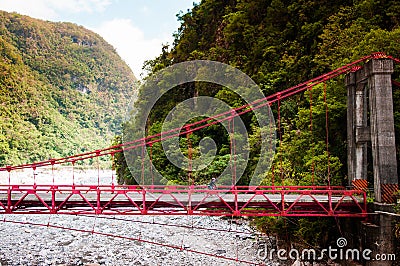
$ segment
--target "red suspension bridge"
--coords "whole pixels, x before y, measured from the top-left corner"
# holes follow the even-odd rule
[[[339,186],[331,186],[329,180],[327,186],[236,186],[232,175],[232,186],[220,186],[215,190],[211,190],[204,186],[199,186],[191,184],[187,186],[162,186],[153,184],[147,185],[115,185],[113,176],[110,185],[101,184],[99,178],[97,184],[83,185],[77,185],[72,174],[71,184],[54,184],[54,176],[52,184],[37,184],[35,179],[37,169],[46,167],[53,169],[60,165],[72,165],[73,169],[77,162],[102,157],[108,157],[112,159],[116,153],[131,149],[142,149],[151,148],[153,144],[173,137],[189,135],[194,132],[218,123],[231,120],[235,117],[260,108],[277,104],[278,120],[278,129],[280,125],[280,105],[281,101],[297,94],[310,90],[315,86],[343,74],[356,71],[364,63],[369,60],[389,58],[399,64],[400,60],[387,56],[382,53],[375,53],[303,83],[234,109],[235,112],[228,111],[206,119],[161,133],[107,148],[66,157],[27,164],[3,167],[0,171],[8,172],[8,182],[0,184],[0,214],[71,214],[78,215],[82,214],[109,215],[192,215],[227,216],[308,216],[345,217],[365,217],[367,213],[367,196],[365,190],[357,188],[349,189]],[[32,169],[34,176],[33,184],[15,184],[11,182],[13,173],[18,170]],[[328,137],[328,109],[326,109],[326,125]],[[329,153],[327,138],[327,152]]]

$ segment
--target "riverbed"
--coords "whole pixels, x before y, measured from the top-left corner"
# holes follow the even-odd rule
[[[160,216],[152,217],[148,216],[132,217],[125,216],[107,217],[102,216],[94,217],[55,215],[6,215],[0,225],[1,236],[0,251],[0,262],[4,265],[147,265],[252,265],[245,263],[237,263],[226,258],[238,259],[253,262],[260,262],[257,258],[257,245],[256,236],[246,222],[239,224],[235,222],[214,217],[170,217]],[[15,224],[10,221],[16,221],[29,224]],[[51,226],[41,226],[33,225],[38,223]],[[74,231],[52,227],[70,228]],[[195,252],[203,252],[209,255],[203,255]],[[226,257],[222,258],[213,257],[214,255]]]
[[[238,220],[229,218],[197,216],[93,216],[55,215],[2,215],[0,226],[1,237],[0,248],[0,259],[1,265],[140,265],[251,265],[263,262],[257,257],[259,235],[250,226],[247,220],[243,219]],[[14,184],[53,184],[68,184],[73,182],[77,184],[87,184],[92,183],[111,184],[115,179],[115,174],[111,170],[83,169],[54,169],[49,168],[38,171],[12,172],[10,176],[6,173],[1,173],[0,180],[2,184],[8,184],[9,180]]]

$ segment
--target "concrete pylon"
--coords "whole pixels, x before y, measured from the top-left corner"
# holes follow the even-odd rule
[[[348,174],[350,185],[359,180],[367,180],[367,168],[368,164],[367,155],[369,142],[372,149],[374,181],[374,193],[376,202],[392,202],[392,193],[397,189],[398,185],[397,166],[395,140],[391,75],[393,72],[393,60],[386,58],[381,59],[373,59],[367,62],[364,67],[350,73],[346,77],[346,83],[348,96],[347,105],[347,133],[348,155]]]

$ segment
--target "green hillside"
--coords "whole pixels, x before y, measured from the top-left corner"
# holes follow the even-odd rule
[[[305,81],[377,51],[385,52],[395,57],[400,57],[400,6],[397,1],[371,0],[364,1],[264,0],[252,0],[248,1],[236,0],[203,0],[190,11],[178,15],[181,25],[175,34],[174,45],[164,47],[159,57],[147,63],[146,68],[150,73],[154,73],[168,66],[181,62],[198,59],[219,61],[238,68],[252,78],[261,88],[265,95],[277,92]],[[346,129],[343,121],[346,121],[346,91],[342,76],[335,80],[327,82],[329,117],[329,157],[326,151],[325,110],[323,99],[323,86],[315,87],[313,91],[313,131],[309,126],[310,109],[309,94],[283,101],[281,108],[282,121],[281,126],[282,140],[275,155],[274,166],[275,172],[270,171],[263,173],[264,184],[271,185],[274,178],[275,184],[298,185],[316,184],[325,185],[328,180],[328,156],[331,184],[348,184],[346,174]],[[164,119],[172,107],[183,100],[197,95],[215,97],[233,106],[239,106],[242,102],[229,90],[208,84],[189,84],[178,88],[166,96],[153,109],[149,117],[147,132],[154,134],[159,132]],[[214,139],[219,139],[217,156],[209,170],[193,173],[198,183],[202,184],[229,166],[229,142],[226,134],[222,136],[218,129],[210,129],[207,134]],[[155,166],[167,180],[173,183],[186,183],[187,172],[174,166],[167,160],[158,144],[154,144],[152,149],[160,152],[154,154]],[[239,184],[246,185],[258,160],[259,153],[257,142],[259,135],[257,124],[250,117],[244,118],[250,137],[251,149],[249,163]],[[400,94],[395,90],[396,127],[398,138],[400,130]],[[193,138],[193,155],[200,154],[198,143],[204,133],[194,133]],[[150,96],[144,89],[140,91],[136,106],[140,109],[141,104],[145,104]],[[134,182],[127,171],[121,170],[120,178],[127,182]],[[131,132],[135,125],[125,124],[125,129]],[[277,108],[274,104],[274,114],[277,119]]]
[[[69,23],[56,23],[34,19],[14,13],[0,12],[0,158],[0,165],[17,164],[69,155],[108,146],[113,135],[118,134],[128,101],[136,85],[136,80],[130,69],[117,54],[114,48],[93,32],[75,24]]]
[[[400,1],[381,0],[203,0],[190,11],[178,15],[181,25],[175,34],[175,40],[172,46],[165,46],[158,57],[147,63],[146,69],[153,74],[170,65],[194,59],[215,60],[238,68],[251,77],[261,88],[266,95],[288,88],[322,74],[374,52],[381,51],[400,59]],[[326,83],[327,105],[329,112],[329,156],[326,149],[324,85],[313,87],[312,106],[313,127],[310,131],[310,95],[306,92],[283,102],[280,109],[282,118],[280,134],[283,141],[278,142],[272,169],[263,173],[262,185],[327,185],[329,178],[332,185],[347,185],[346,148],[346,91],[343,75]],[[264,232],[277,235],[288,243],[307,243],[311,246],[328,246],[329,241],[337,241],[335,219],[292,219],[264,217],[255,220],[255,225]],[[197,95],[217,98],[234,107],[242,104],[235,94],[225,88],[206,84],[188,84],[178,87],[161,99],[149,115],[147,135],[158,133],[170,109],[186,99]],[[213,163],[205,169],[191,174],[196,184],[204,184],[213,177],[218,177],[229,164],[230,156],[228,134],[217,127],[211,127],[204,131],[195,132],[190,136],[193,158],[200,154],[199,140],[206,136],[216,139],[218,149]],[[155,142],[152,146],[154,165],[169,184],[188,184],[188,173],[169,162],[160,145]],[[249,135],[250,156],[246,170],[238,185],[246,185],[258,161],[259,130],[255,119],[244,116]],[[400,151],[400,89],[394,88],[394,101],[397,150]],[[122,154],[117,157],[119,182],[135,183],[127,168]],[[145,88],[140,91],[136,105],[139,109],[150,97]],[[181,153],[188,154],[186,139],[181,137]],[[124,129],[130,132],[135,129],[135,124],[126,123]],[[399,80],[398,66],[392,78]],[[273,104],[273,111],[277,119],[277,105]]]

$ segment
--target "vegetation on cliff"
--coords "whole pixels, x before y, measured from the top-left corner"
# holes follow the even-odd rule
[[[189,12],[177,15],[181,25],[175,34],[175,42],[170,46],[165,46],[157,58],[146,63],[145,68],[151,75],[168,66],[181,62],[197,59],[215,60],[236,67],[252,78],[261,88],[265,96],[305,81],[374,52],[381,51],[398,58],[400,57],[400,5],[397,1],[381,0],[332,1],[296,0],[223,0],[203,0]],[[309,92],[281,103],[281,130],[282,140],[277,149],[272,170],[265,173],[263,184],[305,185],[309,184],[326,185],[329,177],[331,184],[348,185],[346,173],[346,127],[346,90],[342,77],[313,88],[312,132],[310,126],[310,96]],[[293,240],[300,238],[317,246],[333,239],[335,220],[263,218],[256,220],[255,224],[261,231],[268,231]],[[148,134],[158,133],[167,113],[166,106],[174,106],[184,99],[200,95],[218,98],[232,106],[236,106],[241,103],[235,94],[224,88],[207,84],[188,84],[175,89],[175,93],[170,93],[161,104],[155,106],[150,114],[146,130]],[[221,135],[218,128],[211,128],[206,134],[215,139],[221,139],[219,149],[210,171],[196,181],[200,184],[229,165],[229,143],[226,135]],[[185,172],[172,166],[160,149],[159,153],[153,153],[153,160],[157,168],[170,183],[185,183]],[[400,138],[400,93],[395,89],[394,94],[396,137]],[[327,91],[327,106],[329,110],[329,157],[326,150],[325,109],[323,90]],[[245,185],[258,159],[256,151],[250,155],[248,167],[240,184]],[[245,123],[255,148],[257,141],[257,124],[251,118]],[[195,133],[193,139],[193,154],[200,153],[196,140],[203,136]],[[120,182],[135,183],[131,175],[119,175]],[[139,94],[138,106],[147,99],[146,93],[143,89]],[[132,125],[128,123],[124,129],[129,131]],[[186,145],[182,145],[183,152],[187,154]],[[393,78],[398,77],[398,69]],[[330,171],[328,176],[328,159]]]
[[[148,62],[145,66],[150,75],[168,66],[181,62],[197,59],[213,60],[229,64],[241,70],[253,79],[261,88],[265,95],[279,91],[302,82],[378,50],[399,58],[400,52],[399,4],[394,1],[351,1],[273,0],[231,1],[204,0],[189,12],[177,15],[181,25],[176,33],[173,45],[164,47],[160,56]],[[281,103],[281,122],[282,144],[277,148],[274,172],[265,173],[264,184],[270,184],[274,175],[276,184],[310,184],[313,178],[316,184],[327,184],[327,161],[325,125],[324,85],[313,88],[313,128],[311,133],[309,124],[310,97],[309,92]],[[329,114],[329,125],[330,177],[332,184],[346,184],[346,136],[344,124],[346,113],[346,91],[342,78],[326,83]],[[207,84],[188,84],[178,88],[163,99],[162,104],[156,105],[149,116],[147,132],[157,133],[163,120],[170,110],[166,107],[175,105],[185,99],[195,96],[210,96],[220,99],[234,107],[241,103],[235,94],[224,88]],[[227,154],[225,148],[230,145],[225,138],[215,161],[226,167],[229,161],[223,159]],[[175,177],[183,175],[176,169],[164,174],[167,179],[177,183],[186,182]],[[246,126],[250,136],[256,137],[257,124],[249,118]],[[258,162],[254,153],[243,179],[246,182],[246,175],[251,175],[252,166]],[[137,107],[144,103],[148,96],[144,90],[140,91]],[[157,169],[169,169],[169,161],[160,158]],[[221,132],[210,130],[209,136],[219,136]],[[395,91],[395,103],[400,100],[399,95]],[[396,110],[396,119],[400,118],[399,110]],[[132,124],[127,124],[124,129],[128,130]],[[154,155],[163,158],[164,154],[160,153]],[[396,127],[400,126],[397,120]]]
[[[93,32],[82,27],[71,23],[56,23],[34,19],[26,16],[0,11],[0,162],[0,166],[24,163],[65,156],[109,146],[113,135],[120,133],[120,127],[126,107],[136,85],[136,80],[129,68],[116,53],[114,48]]]

